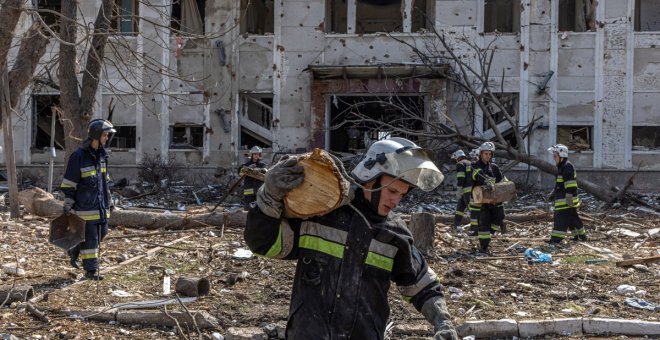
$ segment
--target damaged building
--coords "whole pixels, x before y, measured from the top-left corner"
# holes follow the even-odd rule
[[[660,168],[660,0],[324,0],[154,0],[150,1],[116,0],[118,13],[111,24],[118,36],[111,38],[97,99],[95,117],[107,118],[111,113],[118,132],[111,143],[113,172],[124,172],[128,177],[145,157],[156,157],[185,165],[197,172],[212,172],[218,167],[234,168],[252,145],[264,146],[267,162],[274,153],[308,151],[315,146],[341,152],[355,152],[374,140],[387,136],[391,131],[344,121],[351,109],[359,107],[362,114],[376,121],[393,122],[403,115],[418,114],[431,121],[445,122],[445,115],[465,125],[466,132],[481,136],[493,135],[481,112],[473,112],[459,101],[456,88],[441,76],[445,62],[423,62],[406,43],[414,46],[433,39],[433,30],[485,46],[492,42],[497,51],[491,65],[491,81],[498,84],[498,98],[516,114],[521,126],[536,121],[526,140],[532,153],[550,161],[546,148],[554,143],[566,143],[574,153],[570,156],[582,175],[616,179],[624,172],[641,170],[644,176],[657,179]],[[61,121],[52,126],[53,108],[58,104],[59,92],[48,84],[36,83],[24,92],[13,120],[17,164],[22,170],[48,171],[50,137],[61,151],[65,139]],[[83,22],[93,22],[101,2],[97,0],[79,2]],[[60,0],[33,0],[33,7],[58,11]],[[51,45],[44,60],[57,58],[57,45]],[[64,154],[59,151],[54,162],[61,168]],[[23,28],[33,19],[25,14]],[[422,124],[408,128],[426,129]],[[57,20],[46,15],[43,20]]]

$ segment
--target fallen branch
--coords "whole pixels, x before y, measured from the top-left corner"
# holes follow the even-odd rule
[[[649,263],[660,262],[660,255],[656,256],[654,256],[642,258],[638,258],[619,261],[616,262],[616,266],[621,267],[630,266],[636,264],[642,264]]]
[[[45,323],[50,323],[50,321],[46,314],[40,310],[35,306],[31,303],[28,302],[26,305],[26,310],[32,315],[41,321]]]
[[[195,297],[188,297],[184,298],[171,298],[156,300],[138,301],[119,303],[113,304],[111,308],[120,309],[146,309],[159,307],[164,305],[175,304],[182,304],[195,302],[199,298]]]

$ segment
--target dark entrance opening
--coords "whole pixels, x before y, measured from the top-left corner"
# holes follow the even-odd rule
[[[32,147],[36,150],[44,150],[50,147],[51,129],[53,111],[52,108],[60,105],[60,99],[59,95],[33,95],[33,110],[34,114],[33,125],[33,143]],[[55,128],[55,137],[54,144],[55,148],[60,150],[64,149],[64,128],[57,116],[56,115]]]
[[[331,107],[330,114],[330,150],[338,152],[348,152],[355,153],[365,149],[373,142],[391,137],[402,137],[417,142],[418,138],[414,132],[423,130],[423,125],[425,101],[425,97],[417,95],[405,95],[389,96],[330,96]]]

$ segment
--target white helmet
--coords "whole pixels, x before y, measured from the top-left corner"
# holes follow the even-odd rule
[[[469,156],[474,159],[477,159],[479,156],[479,148],[475,148],[470,151]]]
[[[488,151],[494,152],[495,151],[495,147],[494,143],[490,142],[484,142],[479,148],[479,152]]]
[[[256,154],[254,153],[261,154],[262,152],[262,148],[258,146],[253,146],[250,150],[250,154]]]
[[[451,159],[455,160],[461,157],[466,157],[466,156],[463,150],[460,149],[456,151],[451,155]]]
[[[430,191],[435,188],[443,181],[444,177],[442,173],[433,162],[428,151],[421,148],[412,142],[403,138],[394,137],[389,139],[378,141],[371,145],[362,159],[352,171],[353,177],[361,183],[366,183],[377,178],[382,175],[388,175],[402,180],[413,186],[417,187],[424,191]]]
[[[557,152],[561,158],[567,158],[569,150],[568,147],[562,144],[557,144],[547,149],[549,151],[548,152],[552,153]]]

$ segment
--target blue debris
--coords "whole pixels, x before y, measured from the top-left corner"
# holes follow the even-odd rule
[[[645,309],[653,311],[660,311],[660,305],[641,299],[637,298],[626,298],[624,302],[625,305],[632,307],[641,309]]]
[[[552,263],[552,255],[547,253],[544,253],[537,249],[527,248],[524,253],[524,255],[528,260],[528,262],[533,263]]]

